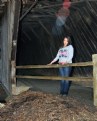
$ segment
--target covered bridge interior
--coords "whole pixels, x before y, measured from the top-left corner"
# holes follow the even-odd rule
[[[66,36],[70,36],[72,41],[72,45],[74,46],[74,56],[73,61],[74,63],[79,62],[85,62],[92,61],[92,54],[96,54],[97,52],[97,1],[95,0],[44,0],[21,0],[21,8],[19,22],[19,28],[17,44],[16,59],[16,64],[17,66],[24,65],[45,65],[49,63],[56,55],[59,48],[60,47],[64,37]],[[5,62],[2,61],[3,67],[7,66],[8,72],[7,70],[5,74],[5,70],[3,68],[2,75],[3,81],[2,81],[8,89],[9,91],[10,86],[11,86],[8,79],[9,79],[9,71],[10,71],[8,67],[10,66],[9,61],[9,59],[7,59],[8,64],[7,65],[6,60],[5,52],[6,50],[6,55],[9,51],[9,56],[10,58],[11,50],[11,44],[12,44],[10,40],[16,40],[15,30],[14,35],[12,39],[9,33],[8,38],[4,36],[2,42],[3,43],[6,39],[6,43],[3,48],[1,57]],[[54,75],[58,75],[58,69],[20,69],[16,71],[16,74],[21,75],[46,75]],[[72,76],[92,76],[92,67],[74,67],[72,71]],[[26,79],[17,79],[17,82],[21,82],[26,84],[27,85],[33,86],[33,84],[38,84],[38,81],[34,80],[29,81]],[[15,26],[6,23],[6,17],[5,20],[5,27],[9,26],[11,33]],[[44,81],[43,80],[39,81],[39,85],[41,82],[41,88],[43,88]],[[12,18],[7,20],[10,22],[14,23],[16,21]],[[45,80],[45,84],[44,86],[49,84],[53,85],[49,81]],[[14,6],[13,8],[9,6],[9,12],[14,10]],[[14,13],[11,13],[11,15],[8,13],[11,17],[14,16]],[[10,2],[11,5],[14,5],[16,1],[14,2],[13,0],[13,3]],[[16,10],[15,15],[19,14]],[[5,34],[2,29],[3,36]],[[5,48],[5,45],[7,45],[7,48]],[[7,30],[6,33],[8,34]],[[47,89],[46,86],[45,89]],[[18,8],[15,9],[17,10]],[[34,82],[36,83],[31,83]]]
[[[45,65],[47,64],[55,57],[58,50],[65,36],[70,36],[72,41],[72,45],[74,46],[74,52],[75,52],[73,60],[74,63],[79,62],[85,62],[92,61],[92,55],[97,53],[97,5],[97,1],[95,0],[73,0],[66,2],[63,1],[65,0],[48,0],[42,1],[44,0],[39,0],[33,1],[35,0],[24,0],[23,2],[22,0],[22,5],[20,21],[18,40],[17,47],[17,57],[16,64],[17,66],[22,65]],[[58,69],[20,69],[16,71],[18,75],[46,75],[58,75]],[[92,76],[92,67],[74,67],[72,73],[73,76],[84,76],[89,77],[87,76]],[[58,21],[58,16],[65,16],[65,18],[64,22],[59,20]],[[28,84],[28,80],[22,79],[22,82]],[[30,84],[31,85],[32,84],[33,86],[32,80]],[[89,86],[93,86],[90,83]]]
[[[92,0],[71,0],[69,5],[68,1],[66,4],[68,5],[63,5],[65,2],[62,0],[52,0],[54,1],[47,0],[45,1],[41,0],[37,1],[26,1],[22,2],[22,10],[21,14],[19,32],[17,50],[17,65],[43,65],[47,64],[55,57],[58,50],[65,36],[70,36],[74,47],[74,51],[75,53],[74,57],[73,62],[84,62],[91,61],[92,59],[92,54],[93,54],[97,53],[97,14],[97,2],[96,0],[90,1]],[[18,73],[27,74],[42,75],[52,75],[56,74],[56,69],[39,69],[35,70],[36,69],[27,71],[19,70]],[[73,75],[77,75],[79,76],[83,75],[88,76],[92,75],[92,68],[88,67],[78,67],[73,69]],[[62,15],[66,17],[65,21],[62,25],[57,25],[56,23],[59,14],[60,17]],[[66,11],[63,6],[70,8]],[[60,24],[60,20],[59,23]]]

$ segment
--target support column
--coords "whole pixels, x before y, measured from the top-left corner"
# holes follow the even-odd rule
[[[16,95],[17,93],[17,88],[16,85],[17,87],[16,77],[15,79],[16,71],[16,67],[15,69],[16,63],[16,58],[17,44],[18,35],[19,25],[20,14],[21,4],[21,0],[15,0],[15,5],[14,20],[14,26],[13,33],[12,44],[11,59],[11,74],[12,88],[12,94]]]
[[[16,65],[15,61],[11,61],[11,77],[12,89],[12,94],[15,95],[17,94],[16,84],[16,80],[15,76],[16,72]]]
[[[94,100],[94,105],[97,106],[97,54],[95,54],[92,56],[93,62],[93,88],[94,98],[93,96]]]

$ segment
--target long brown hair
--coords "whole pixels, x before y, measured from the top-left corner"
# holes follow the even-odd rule
[[[68,45],[67,46],[71,45],[72,44],[71,39],[69,36],[66,36],[66,38],[65,36],[63,40],[60,48],[62,48],[64,46],[63,43],[64,39],[67,38],[68,40]]]

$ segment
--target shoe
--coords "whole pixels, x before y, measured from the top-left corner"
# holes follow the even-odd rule
[[[66,92],[60,92],[60,95],[68,95],[68,93]]]
[[[68,94],[62,93],[62,94],[59,95],[66,97]]]

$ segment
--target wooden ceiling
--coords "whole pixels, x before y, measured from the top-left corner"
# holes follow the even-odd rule
[[[7,0],[0,0],[0,17],[1,17],[4,11],[5,6],[5,2],[6,4]]]

